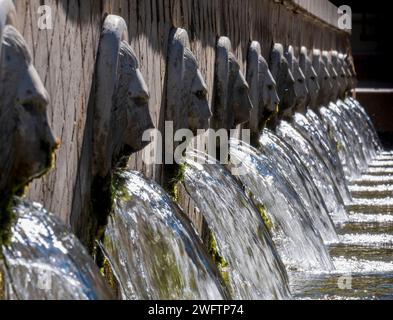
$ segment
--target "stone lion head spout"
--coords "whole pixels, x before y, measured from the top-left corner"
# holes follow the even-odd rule
[[[149,110],[149,95],[147,87],[139,68],[139,64],[135,54],[127,40],[127,29],[125,21],[120,17],[109,14],[104,23],[99,49],[97,65],[97,80],[94,119],[93,153],[94,157],[93,175],[105,177],[118,166],[127,163],[128,158],[131,154],[144,148],[149,143],[143,141],[144,131],[154,128]]]
[[[344,99],[345,97],[345,93],[347,86],[347,75],[343,65],[342,59],[342,55],[340,54],[336,51],[332,51],[331,54],[331,61],[335,70],[336,70],[337,74],[337,81],[338,87],[337,98],[340,99]]]
[[[113,99],[114,123],[113,133],[115,145],[114,146],[113,159],[112,163],[116,165],[122,157],[127,157],[133,153],[141,150],[149,143],[143,141],[142,137],[145,131],[153,128],[153,125],[149,110],[149,95],[147,86],[139,69],[139,64],[134,52],[130,46],[126,41],[122,41],[120,45],[118,69],[118,78]]]
[[[57,146],[48,124],[46,110],[49,100],[48,95],[32,63],[31,55],[23,38],[17,30],[11,25],[6,25],[3,30],[2,38],[0,78],[0,197],[2,201],[21,189],[33,179],[43,175],[52,165],[52,155]]]
[[[213,111],[212,128],[216,130],[223,129],[234,129],[238,125],[247,122],[250,117],[250,112],[252,108],[252,104],[249,95],[249,87],[240,69],[240,67],[232,51],[230,40],[226,37],[220,37],[217,44],[216,53],[214,94]]]
[[[339,55],[347,75],[347,83],[346,94],[350,94],[353,89],[356,89],[358,84],[357,73],[356,73],[354,61],[352,56],[347,54],[346,54]]]
[[[165,120],[173,122],[175,131],[179,129],[189,129],[196,135],[198,130],[203,130],[208,128],[211,115],[207,95],[207,86],[198,67],[198,63],[190,48],[189,38],[186,30],[180,28],[176,28],[171,31],[169,43],[166,97],[167,95],[166,115]]]
[[[294,48],[289,45],[285,53],[285,56],[288,62],[290,69],[292,72],[295,82],[294,87],[296,99],[295,100],[294,110],[289,109],[284,115],[284,117],[289,118],[294,111],[303,112],[304,114],[308,95],[308,90],[305,75],[299,65],[299,60],[295,57]]]
[[[308,95],[304,106],[300,106],[301,110],[299,111],[302,112],[306,110],[304,109],[310,105],[314,107],[317,103],[317,99],[319,94],[320,88],[318,80],[318,76],[312,64],[312,62],[308,55],[307,48],[302,46],[300,53],[299,62],[300,67],[302,70],[306,78],[306,82],[308,90]]]
[[[330,99],[329,99],[333,85],[331,80],[331,76],[324,61],[323,62],[322,54],[320,50],[314,49],[312,56],[312,60],[313,66],[315,70],[318,75],[318,81],[320,88],[318,96],[316,100],[316,104],[311,106],[315,111],[318,107],[326,105],[329,103]]]
[[[322,59],[330,75],[331,84],[332,86],[330,92],[328,96],[328,101],[335,102],[336,102],[338,97],[340,86],[340,82],[339,75],[334,65],[333,64],[333,59],[332,54],[327,51],[323,51],[322,54]]]
[[[277,116],[280,118],[284,115],[286,111],[290,110],[294,107],[296,103],[295,80],[294,78],[288,62],[284,55],[284,50],[282,44],[274,44],[271,54],[270,61],[270,69],[274,78],[277,82],[278,94],[280,101],[279,115]]]
[[[261,132],[268,119],[277,109],[279,102],[279,98],[276,89],[276,83],[269,69],[266,61],[261,54],[261,47],[258,41],[253,41],[250,46],[248,54],[247,71],[247,82],[250,88],[250,96],[253,107],[250,117],[249,124],[249,128],[251,131],[251,139],[253,145],[257,145],[260,137]]]

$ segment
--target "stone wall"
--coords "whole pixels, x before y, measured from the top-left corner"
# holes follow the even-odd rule
[[[285,45],[290,44],[297,48],[303,45],[312,48],[345,51],[349,50],[349,35],[318,19],[315,14],[309,14],[302,8],[289,1],[257,0],[88,0],[15,0],[19,26],[32,50],[35,65],[51,97],[51,103],[48,109],[50,124],[55,134],[61,141],[61,147],[57,154],[56,165],[50,174],[32,184],[29,193],[31,199],[40,202],[71,226],[79,236],[83,237],[84,220],[83,215],[89,205],[90,169],[88,160],[91,156],[92,114],[89,100],[93,86],[95,63],[102,22],[107,13],[119,14],[128,22],[130,42],[140,61],[141,69],[150,90],[150,110],[156,126],[162,129],[165,100],[163,96],[165,82],[166,56],[168,36],[172,26],[183,27],[189,31],[192,49],[198,60],[209,89],[209,98],[212,98],[216,41],[219,36],[227,36],[231,39],[234,50],[244,73],[246,69],[246,60],[248,47],[251,40],[258,40],[261,44],[263,54],[267,59],[273,42],[279,42]],[[42,3],[52,7],[53,30],[39,30],[37,26],[38,17],[37,10]],[[130,166],[159,181],[161,177],[161,166],[146,167],[143,163],[141,153],[132,157]]]

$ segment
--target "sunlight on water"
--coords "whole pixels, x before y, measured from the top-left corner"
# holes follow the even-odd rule
[[[339,237],[338,242],[330,245],[330,253],[335,267],[333,271],[319,270],[313,270],[305,272],[289,272],[291,291],[296,299],[393,299],[393,293],[393,187],[392,170],[393,162],[392,152],[383,152],[374,127],[364,109],[354,99],[347,99],[344,103],[330,104],[329,108],[321,108],[319,112],[330,137],[336,146],[335,151],[341,160],[353,200],[345,202],[350,218],[344,223],[337,227]],[[304,121],[301,116],[295,121],[295,126],[307,137],[320,154],[324,153],[326,158],[326,150],[320,150],[327,139],[315,135],[311,124]],[[313,114],[307,117],[318,123],[317,115]]]
[[[126,299],[189,299],[193,300],[208,299],[222,299],[223,295],[217,275],[213,271],[213,265],[205,254],[201,242],[187,219],[186,220],[159,185],[142,177],[139,173],[128,171],[116,172],[115,181],[115,203],[106,232],[106,236],[103,246],[115,276],[119,282],[121,298]]]
[[[277,129],[277,134],[285,141],[295,146],[295,150],[305,166],[307,167],[312,177],[314,182],[320,191],[325,200],[326,205],[333,218],[340,220],[345,220],[346,216],[343,199],[335,183],[331,172],[329,172],[328,168],[323,159],[317,152],[315,147],[308,141],[294,128],[289,123],[282,121]]]
[[[239,184],[224,167],[206,155],[195,152],[187,154],[187,166],[185,175],[184,186],[200,211],[204,216],[216,240],[218,252],[226,263],[225,269],[229,286],[235,299],[255,299],[288,298],[287,279],[285,269],[273,244],[268,230],[265,226],[259,212],[246,195]],[[202,165],[199,160],[207,160],[208,162]]]
[[[82,245],[57,218],[43,209],[40,205],[18,199],[14,209],[17,219],[12,229],[13,233],[11,244],[3,248],[2,252],[4,257],[3,266],[6,285],[6,298],[14,300],[59,300],[76,300],[109,299],[111,295],[97,267]]]
[[[286,177],[280,174],[275,167],[276,161],[271,161],[255,149],[239,141],[232,140],[231,145],[231,159],[237,162],[242,160],[242,168],[245,172],[238,177],[252,194],[256,202],[264,205],[265,211],[270,220],[272,225],[271,229],[276,246],[288,268],[293,269],[306,269],[315,268],[332,269],[332,264],[319,230],[324,233],[324,240],[328,243],[337,239],[333,224],[327,212],[312,210],[308,211],[301,198],[294,188],[288,183]]]

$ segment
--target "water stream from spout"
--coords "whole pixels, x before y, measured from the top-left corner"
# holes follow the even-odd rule
[[[3,260],[0,258],[0,268],[4,276],[5,288],[5,299],[16,300],[84,300],[109,299],[113,296],[107,287],[103,278],[93,260],[76,237],[55,217],[37,204],[16,198],[16,203],[13,209],[16,216],[16,220],[12,229],[12,238],[9,245],[3,246],[2,251]]]
[[[149,299],[170,300],[181,299],[198,300],[221,299],[225,298],[218,276],[214,270],[214,266],[205,252],[195,230],[169,197],[157,183],[146,179],[140,173],[129,171],[118,171],[115,176],[114,188],[115,192],[114,198],[115,204],[106,229],[105,241],[101,244],[119,286],[121,299]]]
[[[287,279],[286,270],[272,241],[271,236],[257,208],[247,196],[241,186],[224,166],[220,165],[217,161],[202,153],[196,151],[187,153],[186,169],[184,183],[184,187],[193,200],[200,211],[204,216],[214,236],[218,252],[226,263],[223,271],[227,274],[228,285],[235,299],[284,299],[290,297]]]

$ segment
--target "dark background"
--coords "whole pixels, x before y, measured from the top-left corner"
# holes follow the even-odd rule
[[[393,77],[391,73],[393,70],[392,44],[393,40],[393,9],[391,11],[392,1],[386,0],[361,1],[359,0],[331,0],[336,6],[345,5],[349,5],[352,9],[353,18],[352,45],[359,81],[359,87],[364,88],[393,88]]]
[[[352,9],[352,47],[356,70],[359,82],[358,86],[362,90],[357,90],[356,97],[365,108],[373,120],[382,142],[386,149],[393,150],[393,49],[393,11],[391,8],[393,1],[385,0],[362,1],[358,0],[329,0],[337,6],[344,5],[349,5]]]

